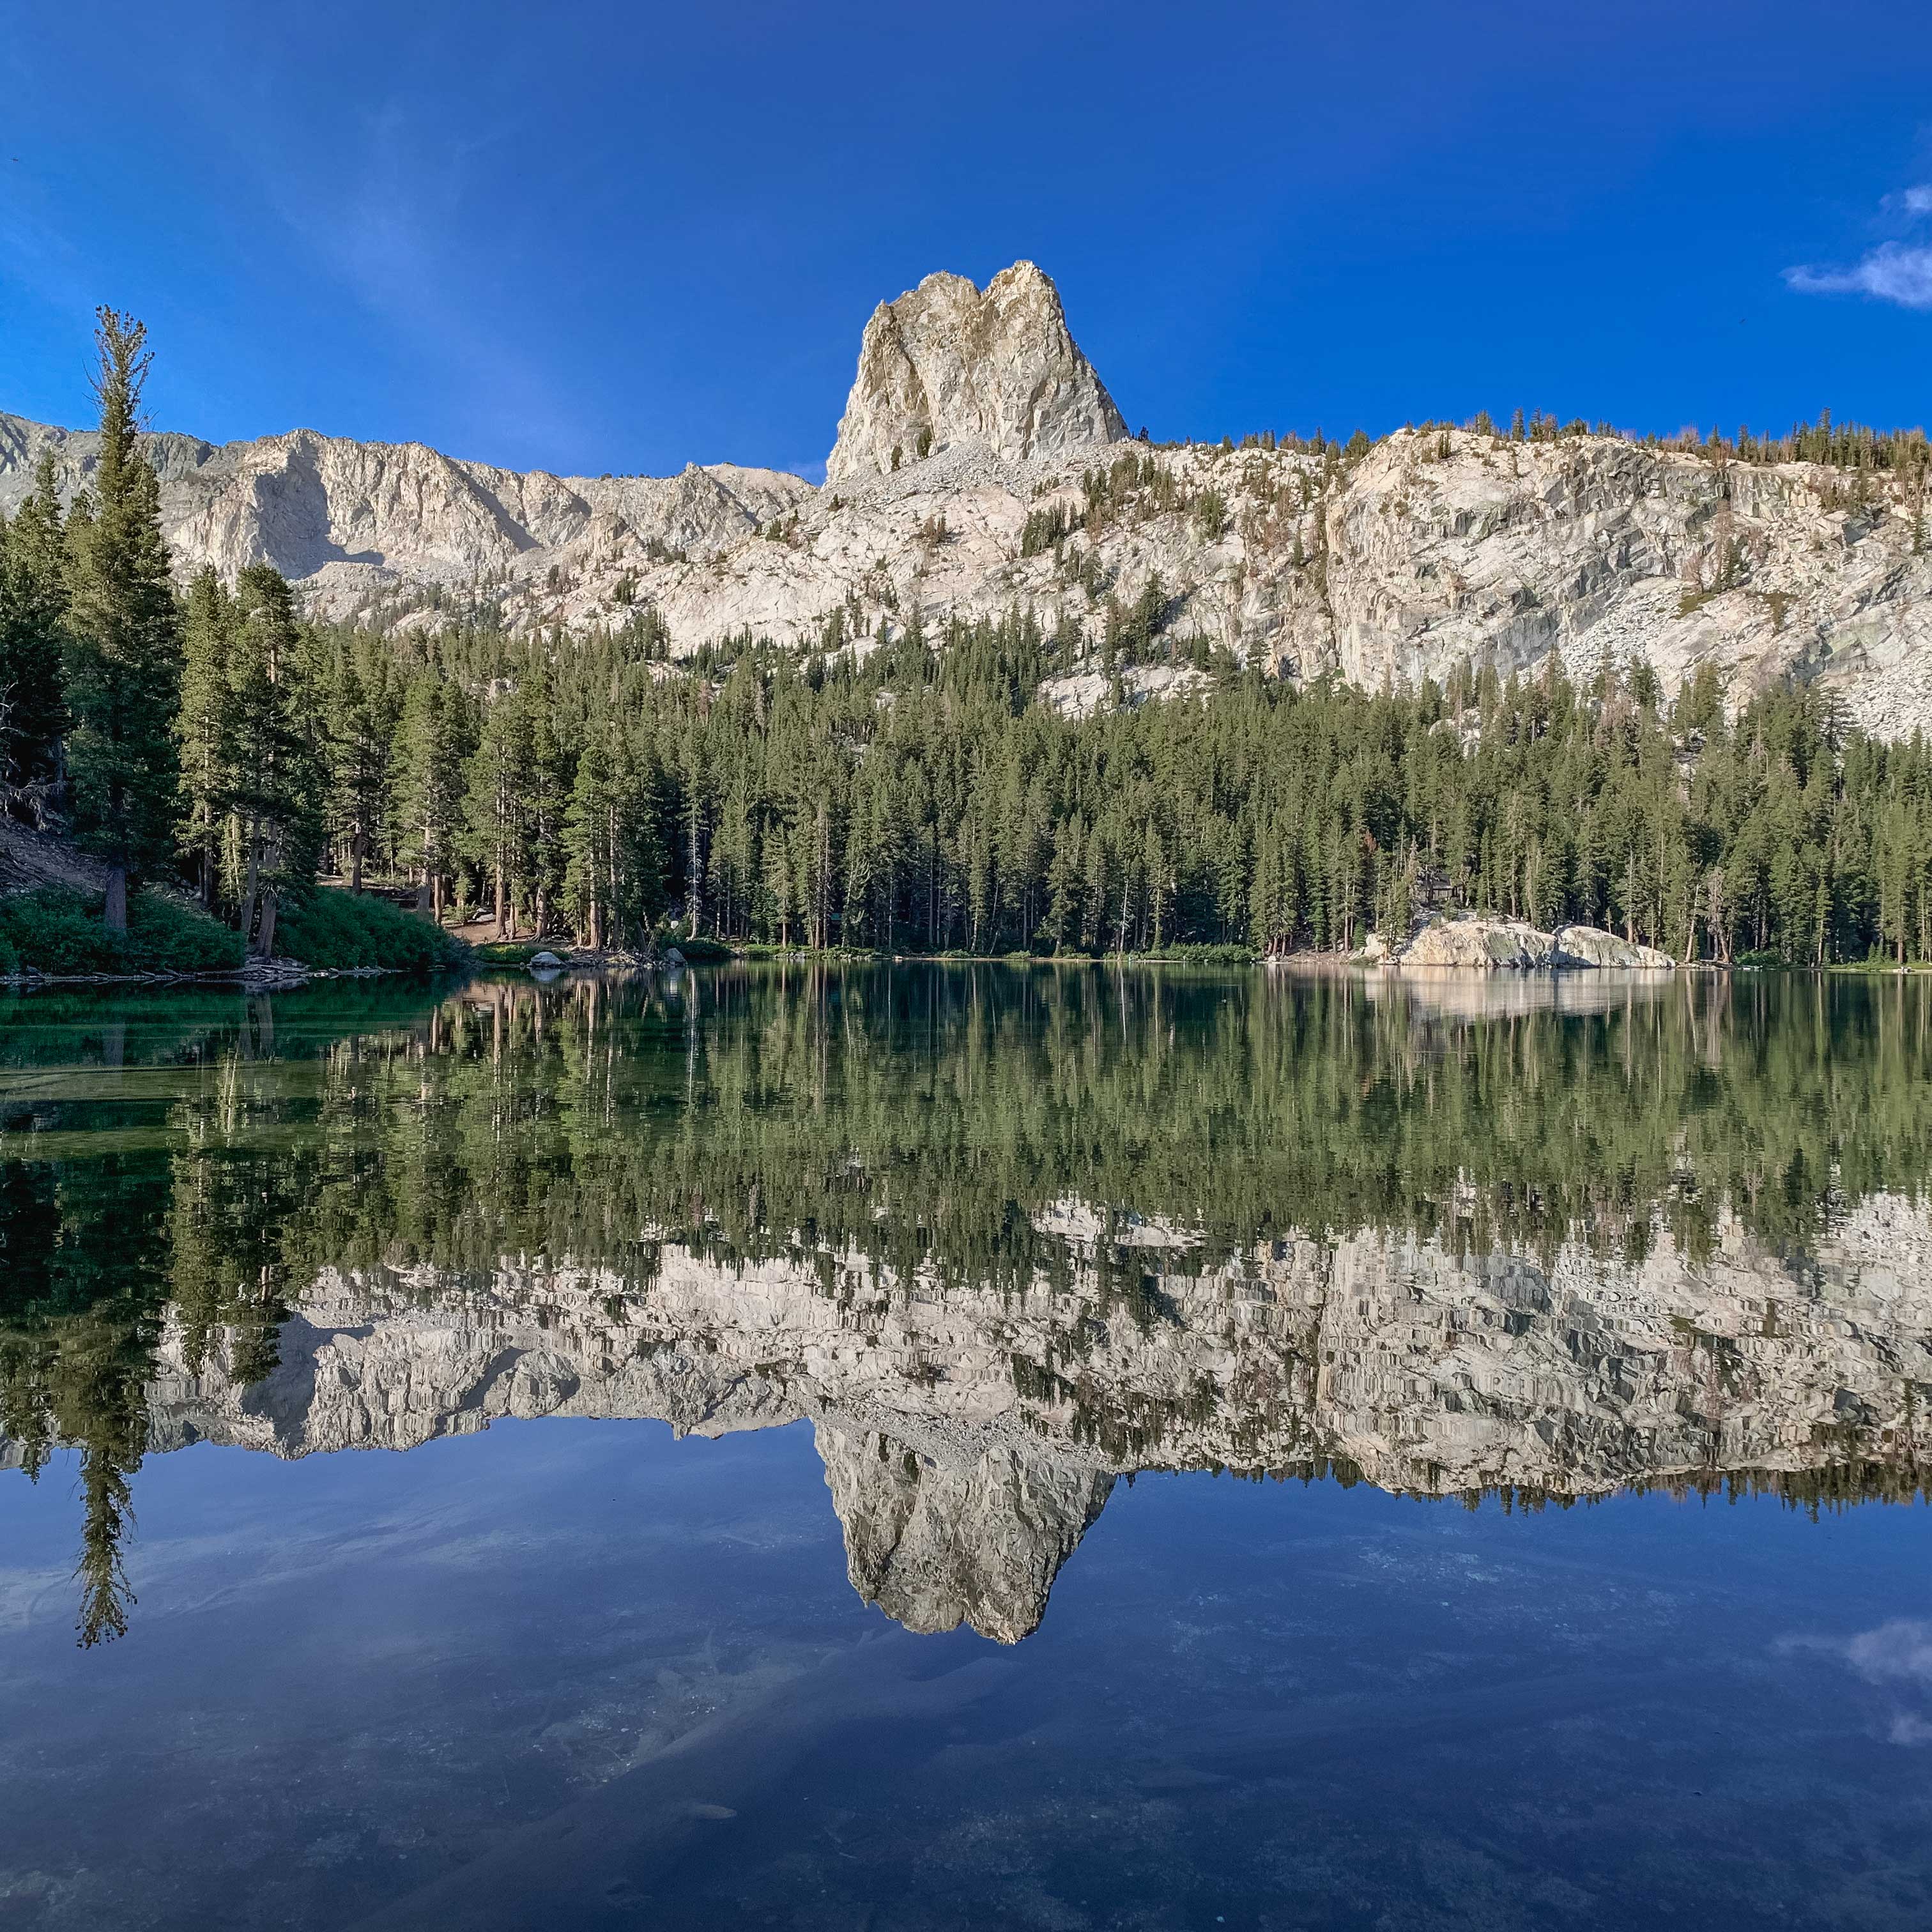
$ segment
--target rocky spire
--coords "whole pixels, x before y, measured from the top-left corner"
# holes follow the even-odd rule
[[[966,278],[939,272],[874,311],[864,332],[856,375],[826,470],[829,484],[878,476],[950,446],[972,445],[1007,459],[1048,455],[1126,439],[1127,428],[1104,386],[1071,338],[1055,285],[1034,263],[1022,260],[994,277],[982,293]]]

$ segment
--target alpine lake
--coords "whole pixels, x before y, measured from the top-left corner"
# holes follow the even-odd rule
[[[0,1006],[0,1929],[345,1928],[1924,1928],[1932,1912],[1932,980],[1888,976],[1356,974],[1072,964],[854,967],[740,963],[664,974],[104,995],[48,989]]]

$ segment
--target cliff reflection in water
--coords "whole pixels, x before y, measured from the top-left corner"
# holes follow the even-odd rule
[[[1556,988],[1072,969],[741,969],[668,980],[475,985],[436,1004],[368,991],[127,1006],[22,1001],[1,1033],[0,1459],[34,1475],[62,1444],[80,1454],[82,1641],[123,1628],[130,1487],[144,1456],[208,1439],[288,1455],[415,1444],[515,1416],[652,1417],[701,1434],[811,1420],[859,1592],[908,1627],[1022,1638],[1119,1474],[1152,1468],[1364,1480],[1404,1492],[1538,1506],[1642,1486],[1768,1488],[1806,1506],[1920,1497],[1932,1370],[1928,993],[1921,983],[1574,980]]]

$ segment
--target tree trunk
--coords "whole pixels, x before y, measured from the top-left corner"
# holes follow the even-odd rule
[[[250,946],[258,903],[260,852],[260,841],[257,824],[252,820],[248,825],[246,835],[248,854],[247,871],[239,928],[246,947]]]
[[[497,939],[500,940],[509,936],[507,920],[505,873],[500,853],[494,871],[494,920]]]
[[[265,961],[272,958],[278,902],[277,893],[272,889],[262,895],[260,930],[256,944],[257,956]]]
[[[111,932],[126,932],[128,923],[128,876],[125,867],[117,866],[110,868],[106,884],[104,918],[104,928]]]

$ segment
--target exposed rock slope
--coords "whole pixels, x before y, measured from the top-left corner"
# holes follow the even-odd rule
[[[164,516],[182,568],[274,561],[326,615],[421,623],[433,598],[519,627],[615,624],[652,605],[680,652],[745,630],[791,644],[896,633],[914,618],[995,616],[1016,608],[1097,639],[1112,598],[1130,603],[1158,575],[1170,638],[1204,638],[1300,679],[1333,672],[1362,685],[1447,674],[1463,659],[1520,671],[1559,650],[1574,668],[1645,658],[1669,688],[1705,664],[1732,675],[1738,694],[1793,673],[1839,693],[1854,721],[1887,736],[1932,725],[1932,564],[1923,503],[1901,480],[1798,464],[1757,466],[1588,435],[1527,443],[1462,430],[1399,431],[1353,462],[1328,452],[1120,444],[1126,425],[1071,337],[1050,280],[1021,262],[979,291],[959,277],[935,276],[874,314],[823,491],[788,474],[718,464],[664,479],[524,476],[410,446],[361,445],[304,431],[218,448],[184,435],[149,440],[163,476]],[[0,416],[0,508],[24,495],[40,450],[51,448],[69,492],[86,481],[93,439]],[[1097,677],[1056,695],[1076,708],[1098,700]]]

